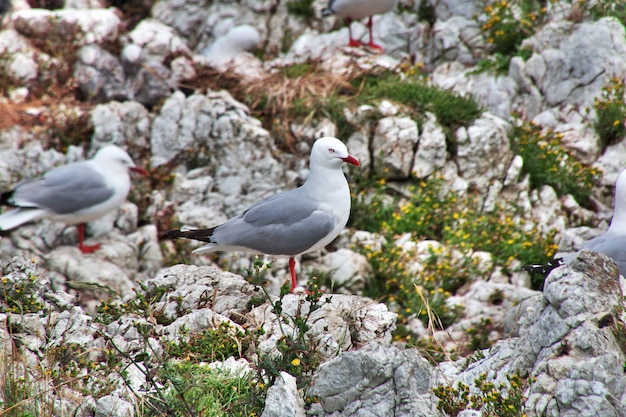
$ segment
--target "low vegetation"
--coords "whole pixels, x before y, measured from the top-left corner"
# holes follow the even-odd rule
[[[529,416],[524,411],[524,405],[525,399],[524,392],[528,385],[533,382],[532,378],[515,371],[511,374],[505,374],[507,382],[496,384],[487,378],[486,374],[479,375],[474,382],[475,391],[471,391],[469,386],[461,382],[457,383],[456,387],[445,385],[434,388],[435,395],[439,398],[438,409],[448,416],[455,417],[463,410],[475,410],[480,411],[482,416],[487,417],[525,417]]]
[[[528,57],[529,53],[521,48],[522,41],[535,33],[546,18],[546,9],[544,2],[532,0],[500,0],[485,6],[482,12],[477,18],[482,34],[490,48],[490,56],[482,60],[478,65],[479,70],[491,70],[497,73],[505,73],[508,69],[511,58],[517,56]]]
[[[509,136],[511,147],[515,153],[521,155],[524,161],[523,172],[530,175],[531,188],[538,188],[544,185],[550,185],[559,196],[570,194],[582,205],[587,205],[594,185],[598,183],[601,172],[594,167],[585,165],[577,160],[565,150],[561,142],[563,135],[550,129],[543,129],[539,126],[531,122],[522,122],[514,126]]]
[[[612,78],[607,85],[603,86],[601,96],[596,98],[593,105],[596,115],[596,119],[594,125],[595,130],[600,138],[603,151],[608,146],[616,143],[626,136],[626,109],[624,83],[620,78]]]
[[[407,189],[406,196],[391,197],[391,190],[383,180],[361,184],[353,197],[352,226],[357,229],[381,233],[386,242],[379,248],[367,246],[362,249],[373,267],[375,278],[367,287],[365,295],[384,301],[398,312],[400,327],[413,317],[417,317],[428,325],[430,310],[436,314],[444,328],[454,322],[461,311],[459,307],[451,307],[447,300],[461,287],[477,278],[487,279],[496,266],[510,271],[513,262],[532,263],[539,259],[550,259],[558,248],[554,241],[554,231],[543,233],[513,207],[498,206],[492,211],[483,211],[478,197],[470,195],[461,197],[450,191],[442,177],[434,175],[425,180],[415,180]],[[414,242],[435,241],[422,246],[401,246],[395,240],[407,234]],[[476,251],[489,252],[487,259],[477,255]],[[534,285],[540,289],[543,283],[539,281]],[[429,308],[426,308],[424,297],[428,300]]]

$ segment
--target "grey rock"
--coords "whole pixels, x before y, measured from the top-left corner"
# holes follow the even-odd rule
[[[80,346],[84,346],[93,345],[95,328],[91,326],[93,318],[85,314],[81,308],[76,307],[71,310],[64,311],[55,316],[52,322],[55,325],[51,329],[49,334],[50,346],[60,346],[64,344],[76,344]]]
[[[474,124],[467,128],[461,128],[455,133],[457,144],[457,155],[456,159],[460,174],[476,187],[480,193],[486,192],[493,181],[500,181],[504,177],[513,157],[508,140],[508,122],[488,113],[484,113],[481,117],[475,120]]]
[[[311,302],[303,302],[303,295],[289,294],[284,297],[281,302],[282,310],[281,314],[289,317],[308,316],[307,323],[309,327],[307,335],[319,348],[319,352],[323,357],[328,358],[335,356],[338,352],[356,348],[374,340],[390,342],[391,338],[391,333],[395,327],[396,314],[388,311],[386,306],[361,297],[344,295],[322,295],[320,301],[321,307],[310,313]],[[273,307],[267,303],[253,309],[249,315],[249,320],[253,323],[261,323],[265,333],[259,337],[258,349],[260,353],[271,356],[281,355],[276,348],[277,341],[284,337],[284,332],[295,335],[298,331],[291,320],[280,319],[287,322],[281,324],[273,311]]]
[[[374,159],[374,169],[387,179],[405,179],[409,177],[413,164],[413,158],[419,138],[418,133],[418,127],[415,121],[407,117],[386,117],[379,120],[376,126],[372,143],[372,155]]]
[[[506,380],[505,375],[517,371],[531,374],[536,380],[530,383],[527,390],[526,411],[532,415],[559,416],[593,416],[598,415],[617,416],[624,415],[625,406],[622,400],[626,391],[626,382],[622,370],[625,357],[620,344],[623,320],[615,311],[622,305],[622,294],[616,264],[607,256],[583,250],[569,266],[556,269],[547,278],[544,288],[545,298],[521,311],[517,320],[519,324],[519,337],[500,341],[483,353],[486,357],[469,365],[458,363],[460,369],[442,363],[437,369],[442,372],[440,383],[448,384],[461,381],[472,386],[474,379],[485,372],[488,379],[500,383]]]
[[[119,396],[112,394],[99,398],[96,402],[94,417],[134,417],[135,413],[133,405],[128,401],[119,397]]]
[[[371,342],[359,350],[347,352],[323,364],[316,373],[313,383],[307,395],[319,397],[320,403],[317,410],[308,415],[340,417],[355,416],[426,416],[431,417],[440,415],[435,405],[436,401],[431,389],[434,378],[430,365],[414,350],[409,349],[405,350],[379,342]]]
[[[35,49],[28,43],[27,39],[12,29],[0,30],[0,52],[7,56],[6,60],[2,63],[2,69],[9,77],[9,79],[19,83],[28,83],[36,80],[39,74],[39,68],[38,59],[50,60],[46,55],[36,53]]]
[[[470,19],[474,17],[481,12],[484,6],[484,2],[472,0],[468,1],[460,0],[444,0],[436,1],[422,0],[427,1],[434,6],[436,14],[438,20],[447,20],[454,16],[461,16]]]
[[[531,48],[535,52],[521,71],[520,76],[529,78],[529,83],[536,86],[545,104],[532,112],[526,112],[528,117],[532,117],[547,108],[568,105],[583,109],[592,107],[594,97],[598,96],[602,87],[611,76],[626,74],[626,41],[624,37],[624,27],[611,17],[598,20],[580,23],[575,25],[567,21],[550,22],[534,35],[523,42],[522,48]]]
[[[116,101],[110,101],[106,103],[97,105],[91,112],[91,119],[94,126],[94,133],[92,137],[92,147],[96,149],[112,144],[126,148],[133,157],[137,157],[136,151],[145,151],[149,150],[149,141],[151,122],[150,114],[145,107],[138,103],[133,101],[118,102]]]
[[[143,58],[155,58],[158,62],[163,63],[167,57],[178,56],[182,55],[191,56],[191,52],[184,39],[179,36],[173,28],[162,23],[157,20],[148,18],[141,21],[128,35],[128,39],[131,43],[127,45],[122,56],[125,57],[127,62],[139,63]],[[134,49],[127,50],[129,46]],[[139,52],[136,47],[140,48]]]
[[[213,39],[224,34],[233,26],[244,24],[256,25],[260,16],[267,18],[266,12],[255,13],[254,9],[245,4],[229,2],[215,2],[208,0],[201,0],[193,3],[174,0],[161,0],[156,2],[152,10],[152,15],[165,25],[173,29],[184,38],[186,44],[193,50],[199,50],[211,43]]]
[[[233,322],[225,316],[217,313],[208,308],[202,308],[193,311],[178,318],[173,322],[165,327],[162,331],[170,339],[175,341],[186,334],[195,334],[200,333],[204,330],[219,327],[221,323],[226,323],[234,329],[237,329],[239,332],[244,333],[243,328]]]
[[[295,378],[291,375],[285,372],[281,372],[275,383],[268,390],[264,410],[260,417],[303,417],[306,415],[304,407],[304,401],[299,394]]]
[[[456,416],[459,417],[483,417],[483,415],[480,411],[472,410],[463,410]]]
[[[78,52],[78,60],[74,72],[74,76],[79,85],[79,89],[86,99],[98,102],[105,102],[111,100],[124,100],[128,98],[125,82],[125,73],[123,68],[119,59],[98,45],[85,45]]]
[[[351,154],[358,159],[361,165],[361,169],[365,172],[369,171],[371,164],[371,157],[369,149],[369,139],[365,132],[357,131],[351,135],[346,144]]]
[[[241,276],[222,271],[214,266],[199,267],[184,265],[178,265],[162,270],[153,278],[146,282],[149,294],[154,293],[159,287],[169,291],[158,308],[162,309],[164,316],[174,320],[182,312],[204,307],[208,307],[217,313],[234,318],[244,315],[247,311],[247,304],[252,297],[260,295],[258,289],[244,280]]]
[[[487,46],[481,33],[478,22],[470,17],[455,16],[447,20],[438,20],[433,27],[433,35],[429,47],[427,59],[427,64],[431,65],[439,61],[443,61],[448,62],[455,61],[465,65],[474,65],[478,60],[486,52]]]
[[[372,278],[373,274],[372,268],[365,256],[345,248],[341,248],[336,251],[330,252],[319,259],[320,268],[314,265],[313,270],[331,271],[331,287],[334,292],[345,292],[353,294],[362,290],[368,280]],[[310,269],[309,265],[306,269]]]
[[[172,190],[173,200],[181,203],[176,213],[185,225],[209,227],[217,224],[216,213],[222,213],[221,220],[238,214],[252,204],[286,187],[284,167],[274,157],[275,148],[268,132],[262,128],[259,122],[248,114],[248,109],[225,92],[210,92],[205,95],[197,94],[187,97],[177,92],[166,101],[152,124],[151,141],[153,166],[161,165],[170,161],[177,162],[187,161],[186,166],[207,168],[205,171],[190,171],[186,174],[183,166]],[[193,175],[199,188],[194,190],[185,180]],[[179,190],[181,183],[190,189]],[[202,178],[208,175],[212,178]]]
[[[422,126],[416,153],[413,163],[412,172],[417,178],[424,178],[429,176],[444,166],[446,162],[447,152],[446,137],[442,127],[437,124],[435,116],[430,113],[426,113],[426,120]]]
[[[93,256],[82,254],[77,247],[62,246],[57,248],[46,255],[46,259],[48,266],[51,270],[57,271],[67,276],[69,280],[67,284],[76,289],[81,289],[83,293],[90,293],[94,300],[100,300],[105,299],[114,294],[125,294],[132,293],[135,284],[127,273],[119,266],[112,262]]]
[[[51,10],[34,8],[16,11],[12,16],[13,24],[16,30],[28,37],[69,39],[76,47],[91,44],[98,44],[116,40],[119,35],[121,21],[113,8],[107,9],[85,9],[81,10],[63,9]]]
[[[96,400],[91,396],[87,396],[82,399],[81,403],[77,406],[74,412],[76,417],[91,417],[94,415],[96,406]]]

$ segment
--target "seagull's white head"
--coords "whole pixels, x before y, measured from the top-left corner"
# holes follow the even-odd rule
[[[107,169],[113,171],[122,171],[126,172],[131,171],[146,175],[147,175],[147,171],[144,168],[137,166],[127,152],[120,148],[114,145],[109,145],[98,150],[93,159],[95,163],[106,168]]]
[[[338,139],[333,137],[324,137],[317,140],[314,144],[311,153],[311,167],[316,165],[333,168],[338,168],[345,162],[352,164],[356,166],[360,166],[359,160],[349,154],[346,145]]]

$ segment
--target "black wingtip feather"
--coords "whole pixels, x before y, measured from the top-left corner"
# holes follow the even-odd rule
[[[0,194],[0,205],[13,206],[12,198],[13,196],[14,190],[9,190]]]
[[[167,240],[181,238],[185,238],[190,239],[197,240],[209,243],[211,242],[211,237],[216,227],[206,229],[184,230],[170,230],[161,234],[159,237],[160,240]]]
[[[544,265],[537,264],[525,265],[521,267],[522,270],[527,271],[531,273],[538,273],[546,275],[550,273],[554,269],[564,264],[563,258],[557,258],[550,261]]]

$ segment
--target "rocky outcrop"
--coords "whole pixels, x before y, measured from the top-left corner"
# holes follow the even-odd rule
[[[86,234],[102,243],[101,251],[86,256],[74,248],[75,228],[45,220],[0,236],[0,369],[0,386],[10,378],[32,381],[53,415],[133,416],[151,387],[163,388],[153,379],[162,354],[173,344],[213,329],[238,338],[237,355],[212,361],[209,366],[251,376],[251,384],[273,383],[266,394],[265,416],[442,415],[434,387],[468,385],[471,392],[480,396],[479,378],[511,388],[507,375],[518,373],[525,377],[519,400],[528,416],[626,416],[623,289],[611,259],[583,251],[571,265],[558,268],[548,277],[542,291],[531,289],[530,276],[517,270],[520,261],[512,259],[506,268],[494,266],[494,255],[479,249],[467,253],[481,271],[448,299],[448,306],[463,306],[463,313],[448,328],[430,332],[414,313],[402,327],[455,353],[467,343],[468,331],[482,325],[490,348],[465,358],[432,365],[423,352],[393,339],[399,306],[392,301],[363,298],[373,276],[372,260],[361,253],[364,247],[398,249],[412,272],[423,270],[432,249],[447,249],[441,241],[413,241],[409,233],[385,240],[377,233],[347,230],[326,250],[304,256],[297,273],[321,276],[324,294],[278,294],[288,276],[286,260],[264,259],[264,289],[249,282],[257,259],[237,253],[203,257],[190,255],[194,245],[158,241],[159,233],[170,226],[211,227],[271,194],[299,186],[308,174],[306,158],[315,137],[349,131],[342,139],[363,164],[355,177],[372,177],[388,184],[400,201],[411,197],[407,181],[424,180],[437,173],[446,182],[442,192],[473,198],[485,213],[511,209],[513,222],[527,220],[534,233],[557,231],[562,251],[575,251],[585,239],[595,236],[610,222],[614,181],[626,158],[626,138],[605,144],[594,129],[594,101],[612,79],[626,79],[626,40],[623,24],[611,17],[594,19],[580,4],[559,1],[548,4],[543,22],[523,41],[524,57],[513,56],[505,73],[477,71],[481,59],[489,56],[492,47],[481,31],[483,1],[401,2],[397,11],[374,17],[376,36],[386,53],[347,47],[347,29],[339,19],[320,17],[327,0],[314,0],[307,18],[293,11],[294,1],[156,1],[148,15],[135,20],[128,9],[107,8],[98,0],[66,0],[60,10],[34,9],[24,0],[0,5],[7,12],[0,20],[0,191],[21,180],[40,175],[58,165],[85,159],[107,143],[125,147],[135,160],[151,168],[150,179],[136,179],[128,203],[88,227]],[[328,77],[317,83],[336,82],[356,97],[364,92],[345,81],[354,74],[392,74],[407,78],[426,72],[430,85],[473,97],[483,110],[475,120],[450,129],[429,106],[415,116],[417,104],[376,100],[353,109],[348,102],[335,118],[349,121],[350,129],[313,110],[315,99],[303,106],[310,114],[295,121],[285,115],[259,121],[257,103],[242,103],[255,88],[270,88],[277,77],[308,65]],[[524,159],[512,148],[508,132],[521,119],[555,131],[572,159],[603,170],[587,206],[547,185],[532,188]],[[245,51],[217,59],[202,54],[236,27],[247,27],[256,33],[265,60]],[[365,22],[352,22],[353,37],[368,39]],[[287,90],[292,94],[306,76],[293,71]],[[281,363],[280,369],[261,368],[261,359]],[[314,355],[315,366],[305,367],[303,352]],[[462,416],[478,415],[479,410],[458,410]]]

